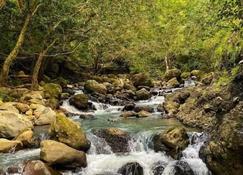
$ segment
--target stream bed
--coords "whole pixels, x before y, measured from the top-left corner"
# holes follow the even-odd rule
[[[84,169],[73,172],[62,172],[66,175],[118,175],[117,172],[119,168],[128,163],[133,162],[137,162],[143,167],[144,175],[157,175],[155,172],[156,165],[163,164],[164,168],[163,175],[175,175],[175,166],[178,161],[187,162],[195,175],[209,175],[211,174],[204,163],[199,157],[199,151],[201,147],[207,139],[207,135],[190,129],[188,133],[190,139],[190,143],[186,149],[182,153],[181,160],[175,160],[163,152],[155,152],[151,147],[151,140],[153,135],[166,129],[173,126],[181,126],[181,123],[174,119],[166,119],[156,110],[158,105],[164,101],[164,97],[159,93],[150,99],[145,101],[138,101],[135,105],[150,106],[155,109],[151,117],[140,119],[135,118],[127,119],[122,119],[120,116],[123,106],[115,106],[94,102],[92,102],[96,109],[97,110],[84,113],[70,105],[68,100],[64,101],[61,107],[73,114],[72,119],[80,123],[82,127],[86,130],[87,136],[91,143],[91,147],[87,155],[87,160],[88,166]],[[104,139],[98,137],[91,132],[92,129],[107,128],[111,127],[119,128],[126,131],[131,135],[131,139],[129,142],[129,153],[121,154],[114,154],[111,149]],[[15,153],[0,154],[0,168],[4,169],[9,166],[17,165],[21,168],[24,161],[32,159],[39,159],[40,149],[30,149],[28,150],[22,150]],[[80,119],[80,114],[88,114],[94,116],[88,119]],[[46,139],[44,134],[42,140]],[[76,93],[83,93],[80,90]]]

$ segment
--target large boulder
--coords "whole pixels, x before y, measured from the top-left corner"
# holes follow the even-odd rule
[[[83,94],[78,94],[73,96],[72,96],[69,101],[71,105],[75,106],[77,109],[83,110],[87,110],[89,105],[88,99],[89,100],[87,95]]]
[[[73,148],[81,150],[86,151],[90,148],[90,143],[87,139],[85,133],[79,125],[66,117],[64,114],[58,114],[56,118],[56,121],[52,123],[51,128],[51,136],[53,137],[60,142],[64,143],[68,145]]]
[[[62,143],[51,140],[45,140],[41,142],[41,146],[40,159],[50,165],[60,168],[75,168],[86,167],[87,165],[86,155],[84,152],[76,150]]]
[[[19,141],[15,141],[4,139],[0,139],[0,153],[6,153],[10,151],[14,151],[20,149],[22,147],[22,143]]]
[[[135,162],[130,162],[132,163],[128,163],[121,167],[118,171],[119,174],[124,175],[143,175],[144,173],[143,168],[139,163]]]
[[[153,140],[154,146],[155,151],[165,151],[170,155],[175,158],[178,158],[180,155],[181,151],[185,149],[188,146],[189,142],[189,138],[187,134],[185,129],[181,127],[172,127],[174,128],[169,128],[169,129],[159,134],[154,136]]]
[[[129,147],[129,143],[130,137],[128,133],[124,131],[117,128],[105,128],[107,129],[103,129],[95,130],[93,131],[95,135],[96,135],[101,138],[104,138],[107,143],[111,148],[114,153],[121,153],[128,152],[130,151]]]
[[[86,81],[86,82],[84,86],[84,88],[87,92],[92,93],[106,94],[107,93],[107,89],[105,85],[101,84],[94,80],[90,80]]]
[[[181,74],[181,71],[179,69],[173,68],[175,69],[171,69],[165,72],[164,76],[164,80],[167,81],[171,79],[175,78],[179,79]]]
[[[33,111],[34,109],[34,117],[35,115],[34,121],[35,125],[39,125],[37,126],[44,125],[48,125],[55,121],[56,117],[56,112],[51,109],[50,107],[46,107],[42,105],[31,104],[33,105],[30,106]]]
[[[151,94],[144,88],[142,89],[141,89],[137,91],[136,90],[136,94],[137,100],[146,100],[150,98],[151,96]]]
[[[133,84],[135,87],[144,86],[152,87],[153,85],[152,79],[146,74],[142,73],[138,73],[140,74],[136,74],[132,76],[131,81],[132,79]]]
[[[53,169],[43,162],[39,160],[33,160],[29,161],[25,164],[22,175],[60,175],[62,174],[58,172]]]
[[[7,138],[13,138],[17,136],[24,131],[30,128],[33,128],[33,125],[31,121],[26,118],[26,117],[20,114],[12,112],[4,111],[0,111],[0,137]]]

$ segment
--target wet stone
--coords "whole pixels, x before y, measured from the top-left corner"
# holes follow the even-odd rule
[[[142,175],[144,174],[142,166],[138,163],[136,162],[131,162],[133,163],[128,163],[121,167],[118,171],[119,174],[124,175]]]
[[[164,162],[161,161],[157,162],[154,164],[152,169],[153,175],[162,175],[167,164]]]

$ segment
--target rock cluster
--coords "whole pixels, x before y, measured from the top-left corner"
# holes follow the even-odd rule
[[[18,102],[0,102],[0,153],[7,153],[17,151],[21,149],[37,147],[40,145],[40,160],[35,160],[26,162],[22,174],[25,175],[57,175],[62,174],[53,169],[74,169],[87,166],[86,153],[90,147],[90,143],[87,139],[85,133],[79,125],[61,113],[55,112],[52,108],[56,109],[56,106],[51,106],[50,103],[54,98],[58,101],[61,96],[62,88],[58,85],[50,83],[44,85],[42,90],[38,91],[27,91],[29,90],[19,91]],[[53,140],[38,140],[35,131],[36,128],[44,125],[50,128],[49,131],[49,138]],[[10,172],[15,172],[14,167]],[[15,173],[18,173],[17,168]]]

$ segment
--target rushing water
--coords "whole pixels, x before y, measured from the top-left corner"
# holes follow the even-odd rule
[[[177,121],[173,119],[163,119],[160,113],[156,111],[158,105],[164,102],[164,96],[160,96],[161,93],[157,93],[160,95],[153,96],[150,100],[136,102],[136,105],[141,106],[151,106],[156,110],[151,117],[140,119],[123,119],[119,117],[123,106],[114,106],[100,103],[92,102],[97,110],[84,113],[78,110],[69,104],[68,100],[65,101],[61,107],[73,114],[73,120],[79,121],[84,129],[86,130],[88,139],[91,141],[91,147],[87,155],[88,167],[77,172],[63,172],[67,175],[96,175],[100,174],[105,175],[111,174],[113,175],[117,174],[118,169],[127,163],[132,162],[137,162],[143,167],[145,175],[153,175],[153,168],[157,162],[162,162],[165,167],[163,175],[174,175],[174,165],[178,162],[162,152],[154,152],[151,146],[151,139],[154,134],[172,126],[180,126],[181,124]],[[210,173],[204,163],[199,157],[199,150],[207,138],[206,134],[189,131],[190,142],[189,146],[183,151],[181,160],[186,162],[189,164],[195,175],[209,175]],[[129,142],[129,148],[130,152],[125,154],[117,154],[113,153],[110,147],[103,138],[100,138],[91,133],[91,130],[95,128],[106,128],[108,127],[115,127],[123,129],[130,133],[131,139]],[[35,159],[39,158],[40,149],[32,149],[30,150],[24,150],[14,153],[4,154],[0,154],[0,168],[6,167],[14,164],[23,162],[24,160]],[[93,115],[93,118],[83,120],[79,118],[79,114],[86,114]],[[77,93],[83,93],[80,89]],[[44,135],[42,139],[45,139]]]

